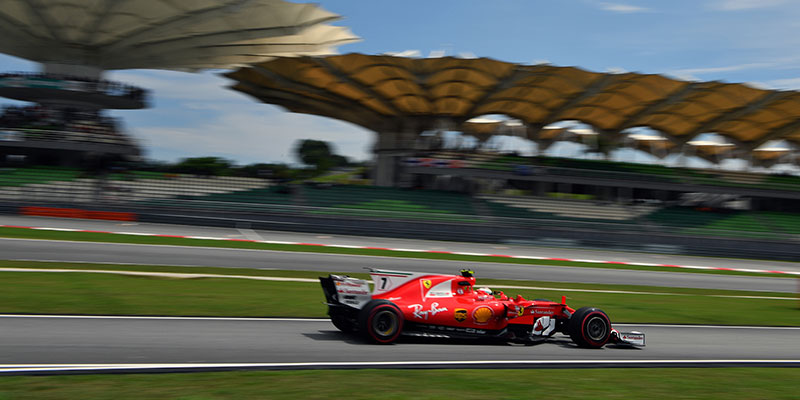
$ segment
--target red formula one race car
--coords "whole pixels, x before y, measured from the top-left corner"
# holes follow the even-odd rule
[[[530,343],[542,341],[558,332],[568,335],[580,347],[599,348],[609,343],[635,346],[645,346],[644,334],[640,332],[619,332],[612,328],[609,318],[601,309],[586,307],[575,310],[566,305],[564,296],[560,303],[544,300],[527,300],[519,296],[511,299],[502,293],[484,288],[474,288],[475,280],[472,271],[462,270],[460,275],[441,275],[372,269],[370,273],[373,280],[374,290],[370,290],[369,281],[337,275],[319,278],[329,307],[328,313],[335,327],[346,333],[360,333],[370,341],[383,344],[393,343],[401,334],[417,336],[455,338],[495,338],[513,342]]]

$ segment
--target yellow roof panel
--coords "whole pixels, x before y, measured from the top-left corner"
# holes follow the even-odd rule
[[[460,97],[466,100],[472,101],[484,95],[485,91],[481,89],[476,89],[475,86],[461,82],[449,82],[447,83],[443,83],[429,89],[429,92],[432,98],[449,97]]]
[[[489,75],[481,71],[465,68],[453,68],[436,72],[431,75],[425,80],[425,84],[431,86],[449,82],[460,82],[469,83],[478,87],[484,87],[496,84],[498,80],[493,76]]]
[[[446,98],[435,99],[433,106],[433,112],[442,115],[463,115],[471,108],[473,103],[465,99],[457,97],[446,97]]]
[[[497,114],[504,114],[521,120],[528,123],[541,123],[545,117],[549,114],[548,110],[540,106],[533,104],[514,101],[493,101],[495,102],[485,103],[475,109],[474,115]]]
[[[374,91],[382,95],[389,100],[393,100],[401,96],[407,96],[409,95],[424,96],[426,91],[414,83],[404,80],[392,80],[390,81],[384,81],[374,87]]]
[[[406,95],[404,96],[400,96],[394,99],[393,102],[399,110],[411,114],[430,114],[433,107],[423,96]]]
[[[395,66],[381,65],[371,65],[352,75],[352,78],[366,85],[374,85],[383,81],[388,80],[400,79],[412,81],[415,80],[414,75],[406,69]]]
[[[606,74],[587,71],[578,68],[547,65],[523,66],[490,59],[429,58],[425,59],[347,54],[320,58],[305,57],[277,59],[232,72],[225,76],[245,84],[233,87],[265,101],[281,105],[282,99],[277,93],[288,93],[286,104],[298,110],[305,96],[308,100],[307,110],[321,107],[313,113],[338,118],[337,106],[346,111],[350,121],[359,113],[386,116],[386,124],[370,124],[369,129],[382,129],[406,118],[418,118],[410,125],[425,131],[440,118],[453,118],[454,123],[483,114],[506,114],[530,124],[548,124],[550,119],[583,121],[613,135],[631,126],[647,126],[673,136],[692,136],[706,132],[716,132],[744,142],[755,142],[781,134],[786,138],[797,133],[779,130],[800,123],[800,93],[792,92],[782,95],[741,84],[714,82],[684,82],[659,75],[634,73]],[[264,88],[263,92],[244,88],[250,86]]]

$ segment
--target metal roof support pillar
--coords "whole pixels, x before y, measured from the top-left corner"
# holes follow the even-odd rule
[[[402,176],[401,172],[402,162],[404,158],[413,156],[415,141],[418,135],[415,132],[378,132],[376,143],[374,147],[375,158],[373,174],[373,184],[380,186],[401,186],[406,177]]]

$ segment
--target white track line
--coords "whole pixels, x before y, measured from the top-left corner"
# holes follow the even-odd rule
[[[258,233],[251,229],[247,229],[241,228],[237,230],[249,240],[256,241],[262,241],[265,239],[258,234]]]
[[[174,316],[127,316],[105,315],[55,315],[33,314],[0,314],[0,318],[22,318],[45,319],[109,319],[132,320],[199,320],[222,321],[247,321],[270,322],[328,322],[329,318],[273,318],[267,317],[263,318],[233,317],[196,317]],[[670,324],[656,324],[614,323],[614,327],[642,327],[690,329],[698,328],[701,329],[741,329],[764,330],[800,330],[800,327],[787,327],[727,325],[692,325]]]
[[[247,321],[270,322],[319,322],[330,321],[326,318],[259,318],[237,317],[195,317],[173,316],[125,316],[103,315],[44,315],[8,314],[0,314],[0,318],[23,318],[46,319],[110,319],[133,320],[204,320],[213,321]]]
[[[107,274],[137,276],[148,276],[187,279],[208,278],[240,279],[270,281],[296,282],[311,283],[318,283],[320,279],[300,278],[276,277],[241,275],[208,274],[192,273],[149,272],[143,271],[132,271],[76,269],[44,269],[22,268],[12,268],[0,267],[0,272],[23,272],[64,273],[86,273]]]
[[[148,276],[181,279],[215,278],[220,279],[239,279],[269,281],[317,283],[319,279],[303,278],[276,277],[245,275],[235,275],[188,273],[155,272],[135,271],[105,270],[81,269],[51,269],[0,267],[0,272],[50,273],[90,273],[135,276]],[[799,299],[795,297],[759,296],[727,295],[715,295],[693,294],[658,292],[646,292],[611,290],[574,289],[526,286],[515,286],[491,285],[497,289],[513,289],[570,292],[596,293],[643,295],[708,297],[774,300],[784,300],[795,301]]]
[[[365,368],[427,366],[431,367],[496,366],[502,365],[555,366],[562,365],[591,366],[600,364],[606,366],[610,365],[633,366],[668,365],[695,365],[699,366],[721,364],[800,364],[800,359],[707,359],[691,360],[669,359],[657,360],[477,360],[455,361],[401,361],[369,362],[300,362],[278,363],[153,363],[131,364],[0,364],[0,373],[25,372],[87,371],[120,370],[219,369],[292,369],[315,368]]]
[[[275,277],[244,275],[207,274],[189,273],[152,272],[136,271],[104,270],[78,269],[45,269],[0,267],[0,272],[65,273],[92,273],[137,276],[150,276],[183,279],[211,278],[230,279],[239,279],[269,281],[299,282],[306,283],[317,283],[319,279],[301,278]],[[597,290],[541,287],[527,286],[492,286],[498,289],[513,289],[593,293],[648,295],[677,296],[693,296],[708,297],[754,299],[777,300],[799,300],[794,297],[756,296],[728,295],[705,295],[659,292],[646,292],[611,290]]]
[[[768,326],[753,326],[731,325],[692,325],[670,324],[649,324],[619,323],[614,323],[613,327],[644,327],[667,328],[689,328],[712,329],[742,329],[765,330],[800,330],[800,327]]]
[[[137,262],[122,262],[102,261],[104,262],[79,260],[75,261],[40,259],[31,259],[19,258],[17,259],[7,259],[1,261],[14,261],[37,262],[60,263],[72,263],[89,264],[106,265],[149,266],[164,267],[164,264],[157,264]],[[172,264],[168,267],[190,267],[215,268],[212,266],[206,265],[186,264]],[[275,268],[256,268],[259,270],[266,270],[273,269]],[[223,267],[215,267],[218,268],[225,268]]]

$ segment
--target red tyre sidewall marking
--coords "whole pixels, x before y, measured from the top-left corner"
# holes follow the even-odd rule
[[[368,332],[371,337],[378,342],[383,343],[388,343],[395,340],[399,336],[403,326],[404,319],[402,314],[399,309],[395,306],[391,304],[381,304],[374,308],[370,313],[368,320]],[[389,308],[393,310],[397,317],[397,327],[396,331],[390,338],[384,339],[377,337],[372,331],[372,324],[374,316],[380,311],[386,308]]]
[[[605,314],[599,311],[593,311],[585,316],[581,323],[580,327],[581,331],[581,335],[586,342],[594,344],[598,344],[602,346],[606,344],[610,338],[610,332],[611,326],[610,321]],[[585,329],[585,324],[587,320],[595,314],[600,316],[606,322],[609,333],[604,341],[600,343],[587,337]]]

